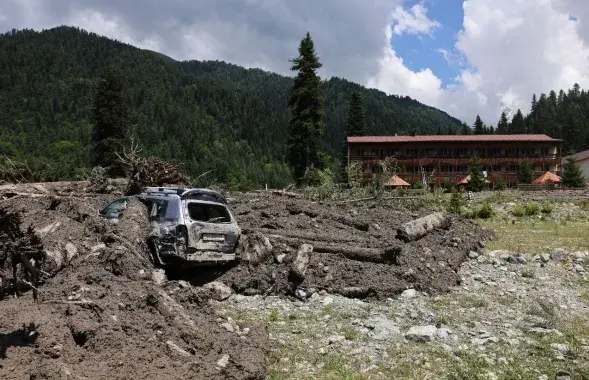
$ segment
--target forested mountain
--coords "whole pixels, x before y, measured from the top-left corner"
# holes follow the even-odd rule
[[[289,171],[284,162],[289,117],[288,96],[293,83],[291,78],[255,69],[248,69],[222,62],[176,61],[159,53],[143,50],[72,27],[60,27],[40,32],[26,30],[9,32],[0,36],[0,153],[17,162],[25,162],[35,170],[40,179],[73,178],[90,165],[90,142],[92,127],[92,107],[98,73],[107,66],[116,66],[122,69],[128,87],[127,94],[133,134],[144,148],[144,153],[185,162],[185,172],[194,176],[211,170],[208,179],[232,187],[282,186],[290,180]],[[340,78],[332,78],[322,83],[325,100],[325,135],[322,149],[336,157],[340,151],[350,96],[356,90],[362,95],[370,134],[434,133],[439,130],[458,131],[461,125],[459,121],[438,110],[406,97],[388,96],[380,91],[370,90]]]

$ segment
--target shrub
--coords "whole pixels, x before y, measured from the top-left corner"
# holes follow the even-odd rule
[[[506,189],[506,185],[502,178],[499,178],[495,184],[494,188],[497,190],[501,191]]]
[[[526,204],[525,209],[525,214],[529,216],[537,215],[540,211],[540,205],[537,203],[531,202],[533,203],[530,203]]]
[[[524,207],[520,204],[516,204],[512,212],[514,216],[519,217],[525,215],[526,211]]]
[[[461,209],[463,204],[463,200],[461,195],[458,191],[453,191],[450,200],[448,208],[448,211],[458,215],[462,214],[461,213]]]
[[[548,204],[544,204],[541,210],[542,213],[547,214],[551,214],[553,210],[553,209],[552,205]]]
[[[486,219],[490,218],[493,214],[494,213],[492,208],[489,202],[485,201],[482,206],[481,209],[478,210],[477,215],[480,218]]]
[[[422,189],[424,188],[424,184],[421,182],[417,182],[412,185],[413,190],[414,189]]]

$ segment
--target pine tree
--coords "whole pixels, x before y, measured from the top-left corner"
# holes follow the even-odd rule
[[[524,134],[526,133],[526,129],[525,120],[523,115],[520,109],[519,109],[513,117],[511,125],[511,130],[513,134]]]
[[[443,134],[441,126],[438,126],[437,135],[443,135]]]
[[[475,122],[473,126],[474,132],[475,135],[479,135],[484,134],[484,124],[481,119],[479,115],[477,115]]]
[[[470,166],[470,179],[468,185],[469,190],[477,192],[481,191],[485,186],[485,179],[481,167],[479,158],[475,156],[472,158]]]
[[[501,116],[497,126],[497,134],[507,134],[508,132],[508,127],[509,123],[507,119],[507,117],[505,112],[504,110],[501,114]]]
[[[526,162],[524,162],[518,166],[517,173],[517,179],[518,183],[527,184],[529,184],[533,182],[533,168],[530,163]]]
[[[364,111],[363,102],[361,96],[359,92],[356,91],[352,93],[351,98],[349,104],[349,108],[347,124],[347,128],[346,132],[347,136],[364,136],[367,131],[367,126],[366,119]]]
[[[124,78],[120,70],[114,67],[107,67],[101,74],[98,81],[98,86],[95,96],[93,109],[95,122],[92,136],[93,150],[93,165],[107,168],[108,174],[112,176],[120,176],[124,174],[123,169],[118,161],[116,154],[122,150],[128,131],[128,106],[126,96],[126,86]]]
[[[291,70],[298,71],[290,96],[289,105],[292,109],[292,115],[290,121],[290,133],[288,141],[288,161],[299,184],[308,169],[324,167],[323,156],[318,147],[324,130],[323,113],[323,98],[320,87],[321,81],[316,71],[322,66],[315,52],[314,44],[308,31],[306,37],[301,40],[299,48],[299,56],[291,61],[293,63]]]
[[[470,127],[465,123],[463,123],[462,126],[461,134],[463,135],[467,135],[470,134]]]
[[[565,186],[572,187],[584,187],[585,179],[582,173],[580,166],[573,157],[569,157],[566,162],[563,166],[563,171],[562,182]]]

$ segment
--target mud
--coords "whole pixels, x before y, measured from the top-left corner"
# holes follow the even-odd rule
[[[41,230],[57,221],[62,222],[59,226],[42,234],[41,240],[48,250],[57,251],[64,260],[58,265],[54,264],[39,290],[39,302],[35,303],[29,291],[17,299],[10,294],[0,302],[0,379],[118,379],[141,378],[174,379],[264,379],[266,375],[266,362],[268,338],[265,326],[242,326],[242,330],[230,332],[221,325],[217,315],[199,290],[184,283],[170,281],[161,286],[152,280],[156,270],[150,263],[145,246],[147,224],[146,211],[140,203],[131,202],[121,222],[114,224],[101,219],[94,212],[86,212],[86,207],[98,209],[108,198],[72,198],[56,204],[49,198],[17,198],[2,202],[0,206],[5,212],[15,212],[22,216],[24,229],[29,223],[36,229]],[[76,255],[67,252],[67,243],[75,247]]]
[[[272,254],[260,263],[245,263],[230,269],[218,279],[233,287],[236,292],[245,294],[278,295],[295,295],[302,299],[320,290],[354,297],[382,299],[393,296],[409,288],[434,294],[447,291],[461,281],[457,271],[470,250],[477,250],[483,246],[484,240],[492,237],[491,232],[481,228],[473,222],[453,219],[450,225],[432,232],[420,239],[406,243],[397,237],[397,230],[404,223],[429,214],[431,210],[426,209],[410,212],[396,202],[374,201],[345,205],[336,205],[325,203],[311,203],[305,200],[273,196],[240,194],[234,196],[232,206],[236,217],[245,234],[263,233],[272,242]],[[303,281],[288,276],[299,245],[306,243],[322,248],[313,252]],[[393,262],[374,262],[367,253],[385,251],[392,248],[401,250]],[[356,259],[342,252],[347,250],[356,253]]]

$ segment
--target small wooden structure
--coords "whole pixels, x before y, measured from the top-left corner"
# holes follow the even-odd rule
[[[561,177],[549,171],[547,171],[540,176],[535,180],[532,182],[535,184],[549,184],[560,183],[561,181]]]
[[[388,181],[385,185],[385,187],[394,188],[404,187],[407,188],[411,186],[411,185],[400,177],[396,175],[393,175]]]

